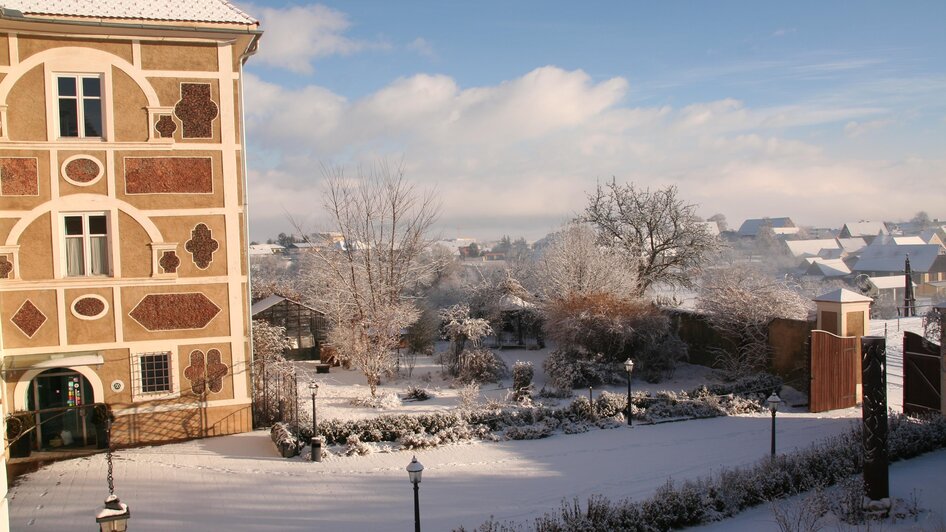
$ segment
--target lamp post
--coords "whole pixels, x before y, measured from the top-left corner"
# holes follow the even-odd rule
[[[127,530],[127,523],[130,517],[130,510],[127,504],[122,503],[118,497],[114,492],[113,473],[112,452],[110,434],[112,422],[110,418],[106,420],[106,436],[108,443],[106,450],[107,474],[107,481],[109,490],[109,494],[104,502],[104,506],[100,508],[96,515],[96,521],[100,527],[100,532],[123,532]]]
[[[627,410],[626,414],[627,418],[627,425],[632,427],[632,411],[631,388],[631,382],[634,365],[633,359],[629,358],[623,363],[627,373]]]
[[[424,467],[417,459],[415,455],[406,469],[409,475],[410,482],[413,484],[414,496],[414,506],[415,532],[420,532],[419,495],[419,485]]]
[[[776,451],[776,431],[775,424],[776,414],[782,402],[782,401],[774,391],[766,401],[768,407],[771,413],[772,418],[771,433],[771,456],[774,458]]]
[[[321,462],[321,442],[318,438],[317,427],[316,397],[318,392],[319,386],[317,382],[313,381],[308,385],[311,391],[312,403],[312,422],[311,455],[311,460],[317,462]]]

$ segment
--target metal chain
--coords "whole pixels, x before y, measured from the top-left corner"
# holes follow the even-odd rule
[[[106,428],[107,448],[106,452],[107,470],[107,479],[110,496],[114,494],[113,475],[112,448],[110,433],[112,424],[111,419],[108,419],[106,423]]]

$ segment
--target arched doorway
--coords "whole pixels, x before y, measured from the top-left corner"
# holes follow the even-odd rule
[[[93,388],[89,381],[79,372],[66,368],[54,368],[42,372],[31,380],[27,393],[28,410],[37,411],[35,439],[38,448],[52,450],[87,446],[96,443],[96,433],[92,421],[92,409],[83,407],[94,402]]]

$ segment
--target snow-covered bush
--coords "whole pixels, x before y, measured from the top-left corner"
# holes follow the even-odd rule
[[[517,361],[514,365],[512,370],[513,384],[513,396],[514,400],[518,401],[531,396],[533,391],[532,381],[534,376],[534,368],[532,362]]]
[[[353,406],[373,408],[383,410],[397,408],[401,406],[401,400],[396,393],[391,392],[379,396],[363,395],[354,397],[349,400],[349,404]]]
[[[460,356],[458,379],[462,382],[496,382],[503,378],[508,373],[508,369],[504,361],[491,350],[483,348],[465,350]]]
[[[352,434],[347,437],[346,443],[347,447],[345,453],[347,456],[360,455],[366,455],[371,453],[371,448],[360,440],[360,437],[356,434]]]
[[[434,395],[426,389],[412,385],[405,390],[404,395],[404,400],[423,401],[431,399]]]
[[[552,385],[561,390],[569,390],[605,384],[613,384],[619,381],[619,375],[614,365],[605,361],[604,355],[598,354],[584,356],[573,350],[557,349],[548,355],[543,363],[543,367]]]
[[[287,458],[293,457],[299,454],[305,445],[304,441],[299,438],[287,424],[283,423],[275,423],[271,428],[271,437],[282,457]]]
[[[625,395],[612,393],[604,390],[595,401],[595,412],[598,417],[612,417],[620,415],[624,413],[627,405],[627,396]]]
[[[547,421],[522,426],[513,426],[509,427],[504,431],[504,435],[507,439],[514,440],[524,440],[541,439],[551,435],[555,427]]]
[[[478,383],[474,381],[472,381],[460,387],[458,391],[458,407],[462,410],[469,410],[474,408],[478,404],[480,396],[480,387]]]

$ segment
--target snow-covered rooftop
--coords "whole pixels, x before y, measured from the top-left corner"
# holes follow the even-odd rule
[[[818,275],[826,277],[842,277],[851,274],[851,271],[847,265],[842,259],[825,259],[817,258],[812,264],[807,271],[807,275]]]
[[[840,244],[834,239],[816,239],[812,240],[786,240],[785,244],[794,257],[814,256],[818,256],[823,249],[838,249]]]
[[[26,15],[61,16],[93,18],[178,21],[220,23],[231,23],[255,25],[257,21],[231,3],[224,0],[143,0],[134,2],[123,0],[3,0],[2,7],[19,11]]]
[[[738,230],[738,236],[756,236],[761,228],[766,225],[774,230],[780,228],[794,228],[795,226],[791,219],[787,217],[780,217],[776,218],[746,219]]]
[[[916,272],[928,272],[939,254],[944,250],[941,246],[928,244],[916,245],[871,245],[865,248],[861,256],[852,269],[861,272],[904,272],[905,257],[909,256],[912,270]]]
[[[839,302],[843,303],[848,302],[873,302],[872,298],[860,294],[843,288],[841,288],[825,294],[824,294],[813,299],[813,301],[820,302]]]
[[[883,222],[878,222],[863,221],[859,222],[847,223],[844,226],[851,237],[866,236],[888,235],[889,232],[886,226]]]
[[[880,290],[889,289],[904,289],[906,285],[905,276],[901,275],[892,275],[890,276],[878,276],[868,277],[868,281],[875,287]],[[912,284],[916,287],[916,282]]]

